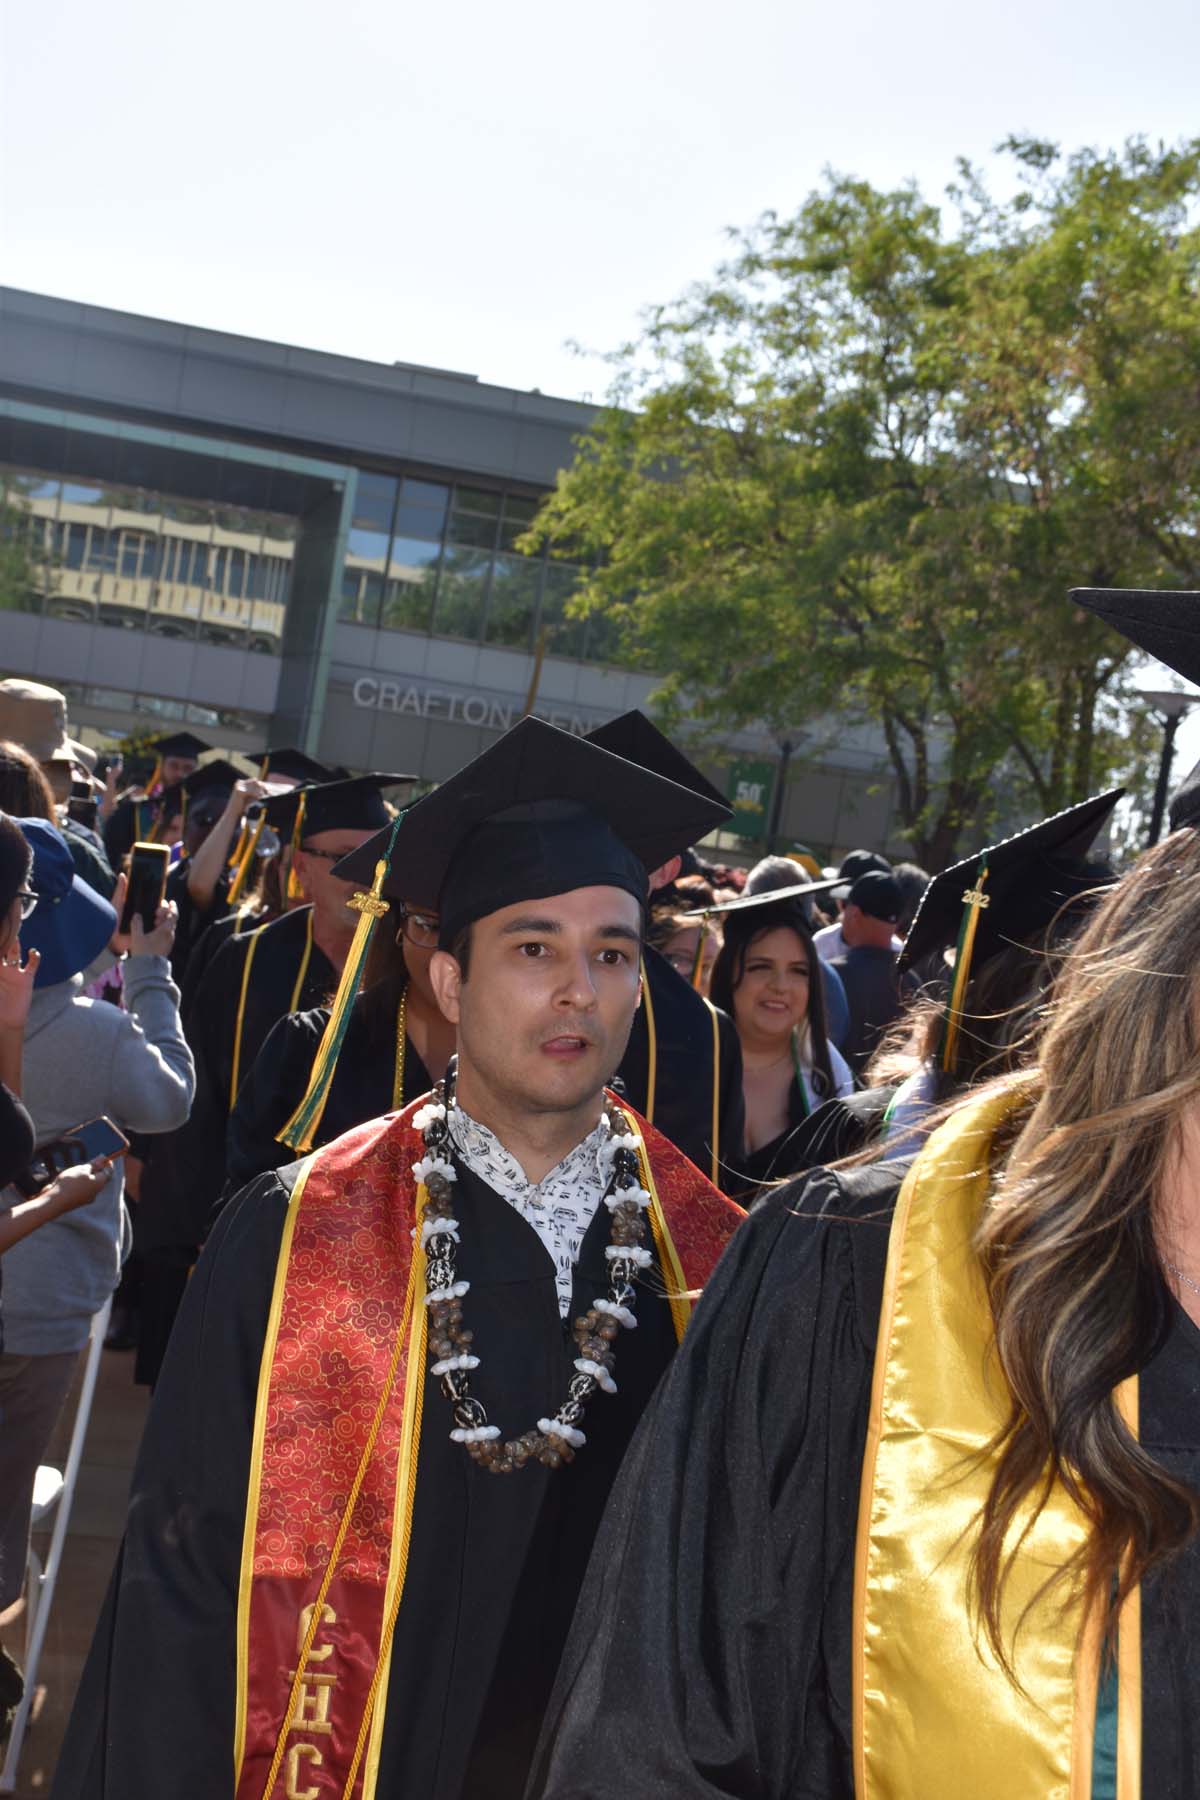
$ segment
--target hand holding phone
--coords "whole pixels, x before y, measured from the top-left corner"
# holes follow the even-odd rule
[[[168,846],[139,841],[135,843],[130,854],[129,869],[120,916],[118,939],[129,940],[135,916],[141,920],[143,932],[154,932],[163,903],[170,858]],[[121,947],[130,948],[127,941]]]

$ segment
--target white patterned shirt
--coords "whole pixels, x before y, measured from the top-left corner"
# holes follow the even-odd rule
[[[448,1110],[448,1130],[457,1155],[468,1168],[509,1203],[534,1228],[554,1263],[560,1315],[565,1319],[571,1308],[574,1270],[585,1233],[604,1196],[610,1178],[609,1131],[603,1121],[537,1183],[530,1182],[518,1162],[492,1132],[455,1104]]]

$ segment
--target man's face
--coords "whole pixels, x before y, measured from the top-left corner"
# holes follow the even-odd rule
[[[197,759],[177,756],[164,756],[161,763],[160,784],[165,787],[175,786],[193,772],[198,766]]]
[[[444,951],[433,956],[430,975],[443,1013],[457,1026],[460,1063],[508,1108],[547,1113],[577,1110],[600,1093],[622,1059],[639,999],[641,909],[633,896],[618,889],[597,886],[510,906],[477,922],[472,928],[468,978],[464,981],[456,961]]]
[[[306,837],[302,848],[295,852],[295,867],[305,898],[313,904],[315,914],[333,928],[353,929],[360,915],[348,904],[363,884],[334,877],[332,871],[336,862],[376,834],[372,830],[350,829],[329,829]]]

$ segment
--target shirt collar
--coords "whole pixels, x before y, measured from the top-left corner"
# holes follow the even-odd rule
[[[448,1108],[447,1124],[452,1142],[468,1167],[490,1179],[498,1172],[504,1177],[505,1185],[519,1191],[567,1178],[607,1183],[609,1171],[608,1142],[610,1133],[603,1115],[598,1125],[537,1183],[531,1183],[517,1160],[489,1127],[476,1120],[456,1102]]]

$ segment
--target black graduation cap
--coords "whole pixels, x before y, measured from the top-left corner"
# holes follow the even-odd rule
[[[449,943],[463,926],[514,903],[593,885],[618,886],[646,901],[647,875],[730,816],[728,805],[665,778],[539,719],[528,716],[457,774],[410,808],[395,835],[382,892],[439,913],[443,943]],[[334,873],[369,888],[377,864],[389,847],[382,833],[339,862]]]
[[[264,808],[268,824],[283,838],[294,838],[297,842],[327,830],[381,830],[389,825],[390,816],[380,790],[416,780],[412,775],[396,773],[372,773],[366,775],[305,785],[267,799]]]
[[[323,783],[339,777],[340,772],[328,767],[293,746],[266,750],[261,765],[261,778],[266,779],[273,776],[302,783]]]
[[[1105,875],[1085,861],[1097,837],[1109,820],[1125,789],[1116,788],[1066,809],[949,867],[930,882],[921,900],[897,963],[902,971],[932,953],[953,947],[959,940],[967,895],[982,890],[973,942],[974,968],[1011,944],[1027,944],[1048,927],[1066,903],[1105,882]]]
[[[732,899],[679,915],[681,921],[694,922],[728,914],[752,913],[756,909],[779,903],[795,903],[830,891],[844,883],[840,876],[780,889],[770,889],[750,894],[743,894]]]
[[[727,799],[643,712],[633,709],[589,733],[586,741],[705,797],[725,809],[726,817],[731,811]]]
[[[1193,683],[1200,683],[1200,591],[1075,588],[1069,591],[1071,600],[1107,624],[1132,643]]]
[[[214,793],[229,794],[238,781],[245,779],[245,772],[224,758],[216,758],[194,770],[178,784],[188,798],[189,803],[193,803],[203,795]],[[191,752],[170,751],[166,754],[181,755]]]
[[[190,732],[178,732],[150,740],[149,746],[156,754],[160,760],[166,757],[174,757],[198,760],[201,756],[214,747]]]
[[[1069,595],[1077,604],[1112,627],[1136,647],[1143,650],[1192,683],[1200,684],[1200,592],[1184,590],[1144,590],[1076,588]],[[1172,831],[1188,825],[1200,825],[1200,764],[1194,766],[1171,798],[1169,820]]]

